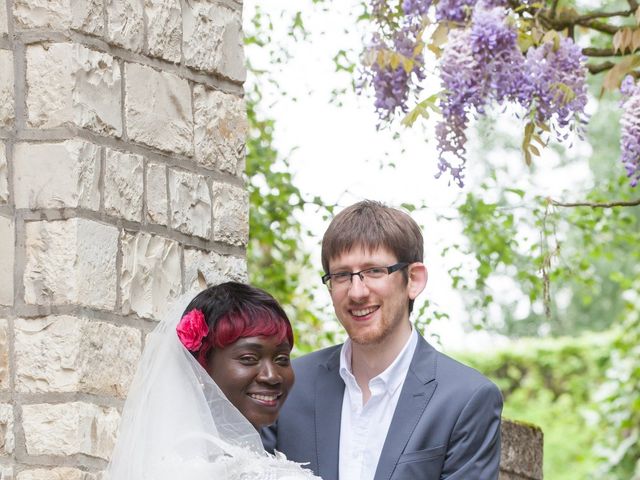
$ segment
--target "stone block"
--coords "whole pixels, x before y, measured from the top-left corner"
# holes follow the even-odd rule
[[[77,304],[102,309],[111,310],[115,307],[116,291],[116,255],[118,243],[118,228],[81,218],[75,218],[63,221],[52,221],[28,222],[25,227],[26,233],[25,249],[26,261],[23,278],[26,304],[48,305]]]
[[[242,40],[241,16],[240,12],[221,5],[204,0],[183,1],[182,15],[183,19],[183,49],[184,59],[186,64],[197,69],[218,74],[235,81],[243,82],[246,77]]]
[[[164,225],[168,225],[168,206],[167,177],[166,166],[154,163],[147,164],[146,179],[147,220],[153,223]]]
[[[208,239],[211,235],[211,199],[206,177],[182,170],[169,169],[169,176],[170,206],[171,210],[172,228],[189,235],[193,235]]]
[[[30,127],[45,128],[52,128],[72,123],[74,118],[72,94],[73,88],[73,79],[72,70],[74,45],[66,43],[47,44],[38,44],[27,46],[26,51],[26,69],[27,91],[26,97],[27,113],[27,122]]]
[[[106,154],[104,184],[104,203],[105,209],[108,214],[124,218],[128,220],[140,222],[142,218],[143,192],[143,156],[107,149]]]
[[[71,11],[70,0],[14,0],[13,15],[17,29],[26,29],[43,28],[61,30],[65,30],[69,28],[71,24]]]
[[[139,331],[130,327],[113,325],[107,323],[69,316],[50,316],[36,319],[17,319],[15,323],[16,381],[16,391],[27,393],[66,392],[80,392],[125,397],[134,374],[141,353],[141,335]]]
[[[0,305],[13,306],[14,290],[14,284],[13,280],[14,264],[15,236],[15,226],[13,220],[4,216],[0,216],[0,272],[4,272],[2,280],[0,283]]]
[[[119,415],[116,409],[82,402],[75,402],[63,404],[39,404],[23,405],[22,410],[23,425],[26,449],[29,455],[53,455],[64,456],[78,454],[82,454],[105,459],[109,458],[115,442],[119,419]]]
[[[7,10],[6,0],[0,0],[0,37],[8,34]]]
[[[543,432],[539,427],[503,419],[501,426],[501,443],[500,480],[514,479],[543,480]]]
[[[147,19],[147,31],[148,53],[152,56],[159,57],[172,62],[179,62],[181,58],[182,21],[180,0],[145,0],[145,12]]]
[[[9,464],[6,464],[1,461],[0,462],[0,479],[5,480],[12,480],[14,479],[13,470],[13,465]]]
[[[103,10],[104,8],[104,0],[70,0],[72,12],[71,28],[78,31],[92,35],[99,36],[103,35],[105,30]]]
[[[134,313],[143,318],[161,319],[168,310],[168,306],[178,297],[181,291],[181,248],[178,243],[168,239],[142,232],[134,234],[125,232],[122,236],[122,264],[120,285],[122,304],[122,313],[127,314]]]
[[[75,123],[80,127],[86,128],[101,135],[122,136],[122,122],[121,107],[122,103],[121,86],[121,69],[117,61],[110,55],[91,50],[77,44],[73,48],[73,106]]]
[[[31,470],[22,470],[17,476],[16,480],[98,480],[100,475],[68,467],[56,467],[58,468],[44,469],[40,468]]]
[[[249,201],[248,192],[242,188],[237,187],[226,184],[214,182],[212,191],[213,203],[213,240],[233,245],[246,246],[248,241],[249,229]]]
[[[0,205],[8,203],[9,198],[8,183],[8,167],[6,155],[6,148],[4,143],[0,141]]]
[[[97,211],[100,206],[100,193],[98,188],[100,177],[100,147],[79,139],[74,139],[58,143],[20,143],[15,146],[13,167],[15,204],[17,208],[39,209],[44,208],[84,208]]]
[[[14,72],[13,55],[12,51],[6,50],[0,50],[0,128],[9,128],[13,125],[15,117],[14,96]],[[4,6],[4,2],[1,3],[0,6]]]
[[[144,0],[106,0],[107,30],[107,37],[109,42],[134,52],[140,52],[144,44]]]
[[[246,261],[244,259],[232,256],[221,255],[212,251],[209,252],[196,249],[185,249],[184,255],[185,271],[185,291],[198,291],[203,289],[201,282],[202,278],[208,287],[214,285],[229,281],[247,282],[248,278]]]
[[[9,389],[9,340],[8,323],[6,319],[0,319],[0,391]]]
[[[126,101],[125,112],[128,134],[130,139],[162,150],[184,154],[191,156],[193,152],[193,121],[190,89],[187,80],[167,72],[159,72],[149,67],[135,64],[127,64],[125,72],[126,92]]]
[[[194,133],[195,157],[199,164],[207,168],[215,168],[239,176],[244,172],[245,144],[248,131],[248,124],[245,104],[243,100],[235,96],[222,92],[208,89],[201,85],[197,85],[194,89]]]
[[[0,404],[0,455],[12,455],[15,446],[14,433],[13,434],[14,426],[13,406],[9,404]]]

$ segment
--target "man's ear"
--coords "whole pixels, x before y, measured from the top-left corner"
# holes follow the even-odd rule
[[[413,300],[423,291],[426,285],[428,277],[427,267],[423,263],[417,262],[409,265],[408,270],[408,283],[407,287],[410,300]]]

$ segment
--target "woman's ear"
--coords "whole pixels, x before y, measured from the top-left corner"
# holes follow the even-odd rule
[[[422,262],[416,262],[409,265],[408,270],[408,283],[407,287],[410,300],[414,300],[423,291],[426,285],[428,277],[427,267]]]

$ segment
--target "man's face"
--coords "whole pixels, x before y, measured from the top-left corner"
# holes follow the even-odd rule
[[[279,343],[275,336],[259,336],[242,338],[225,348],[212,350],[207,371],[229,400],[249,421],[254,427],[259,428],[274,423],[283,404],[294,382],[294,373],[290,363],[290,356],[291,347],[287,341]]]
[[[331,287],[331,295],[336,315],[354,343],[362,345],[374,345],[386,342],[395,342],[397,338],[404,337],[410,330],[408,307],[409,300],[414,298],[424,287],[424,282],[417,290],[411,272],[414,267],[424,269],[423,264],[411,264],[405,271],[409,270],[409,282],[401,270],[377,279],[367,279],[363,281],[355,274],[351,281],[339,286],[335,285]],[[354,272],[373,267],[387,267],[398,263],[398,259],[387,248],[381,248],[371,251],[357,246],[329,261],[329,273]]]

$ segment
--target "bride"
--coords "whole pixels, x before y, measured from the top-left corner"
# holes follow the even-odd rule
[[[275,422],[279,411],[295,379],[289,357],[293,342],[292,328],[285,313],[273,297],[258,288],[234,282],[228,282],[206,289],[193,298],[182,314],[179,306],[148,336],[146,346],[123,411],[118,440],[107,471],[107,479],[114,480],[291,480],[319,479],[299,464],[286,460],[282,454],[270,455],[264,451],[257,429]]]

